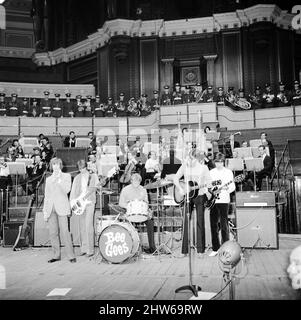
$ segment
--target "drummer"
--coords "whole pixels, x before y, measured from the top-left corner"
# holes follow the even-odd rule
[[[142,186],[139,184],[141,184],[142,178],[138,173],[134,173],[131,177],[131,184],[124,187],[121,191],[119,201],[119,206],[126,209],[129,202],[136,200],[144,201],[144,202],[148,203],[148,197],[146,189]],[[154,223],[153,219],[150,219],[145,222],[147,229],[149,248],[144,251],[147,253],[153,254],[156,250],[154,239]]]

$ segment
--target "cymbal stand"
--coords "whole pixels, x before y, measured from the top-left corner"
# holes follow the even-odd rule
[[[163,249],[171,254],[172,254],[171,250],[167,247],[166,243],[162,243],[161,236],[161,219],[160,215],[161,205],[159,205],[159,194],[160,186],[157,186],[156,190],[157,196],[156,195],[157,205],[157,217],[158,221],[157,225],[158,235],[158,246],[153,254],[154,256],[157,252],[158,254],[159,260],[161,255],[161,250]]]

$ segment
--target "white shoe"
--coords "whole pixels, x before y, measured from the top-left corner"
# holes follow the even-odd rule
[[[213,257],[217,255],[218,253],[218,251],[212,251],[209,255],[209,257]]]

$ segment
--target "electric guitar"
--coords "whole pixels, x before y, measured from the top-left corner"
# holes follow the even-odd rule
[[[206,201],[205,206],[206,208],[210,209],[214,206],[217,199],[219,199],[219,195],[223,188],[227,187],[228,186],[233,182],[238,183],[242,182],[245,178],[245,176],[244,174],[240,174],[233,179],[235,180],[232,180],[221,186],[216,186],[210,190],[209,191],[211,194],[211,198]]]
[[[17,237],[15,242],[13,246],[13,251],[20,250],[25,247],[28,247],[29,245],[29,236],[31,229],[31,228],[28,224],[28,220],[31,212],[33,201],[34,203],[35,198],[35,194],[32,194],[29,203],[23,224],[20,227],[19,225],[19,229]]]
[[[108,176],[102,181],[86,193],[83,193],[78,197],[74,199],[70,200],[70,203],[72,214],[78,215],[82,215],[86,209],[87,205],[91,203],[90,199],[89,201],[88,199],[91,194],[94,193],[97,188],[105,186],[107,183],[108,179],[112,178],[117,172],[116,168],[112,168],[108,173]]]

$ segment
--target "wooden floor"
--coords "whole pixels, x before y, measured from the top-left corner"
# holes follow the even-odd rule
[[[0,299],[26,299],[30,300],[41,299],[71,299],[126,300],[187,300],[193,296],[189,291],[175,293],[175,289],[189,283],[188,274],[188,257],[183,258],[167,255],[155,256],[145,255],[137,260],[133,259],[127,263],[119,264],[111,264],[101,261],[99,256],[90,260],[85,257],[77,257],[77,263],[71,264],[66,258],[58,262],[51,264],[47,263],[50,253],[50,248],[31,248],[21,251],[13,252],[11,248],[0,247],[0,286],[2,277],[1,266],[5,268],[6,278],[6,289],[0,289]],[[237,279],[235,283],[235,300],[245,299],[249,300],[270,299],[293,300],[300,298],[292,288],[286,272],[290,251],[301,243],[301,235],[279,235],[279,250],[247,249],[243,252],[246,259],[247,272],[241,272],[241,279]],[[209,257],[207,253],[202,259],[193,255],[193,284],[201,286],[203,292],[219,292],[225,283],[222,278],[222,272],[219,268],[217,257]],[[46,297],[54,288],[67,288],[72,289],[64,296]],[[228,288],[213,299],[224,300],[229,299],[229,293]],[[178,255],[177,249],[173,255]],[[79,248],[75,248],[77,254]]]

